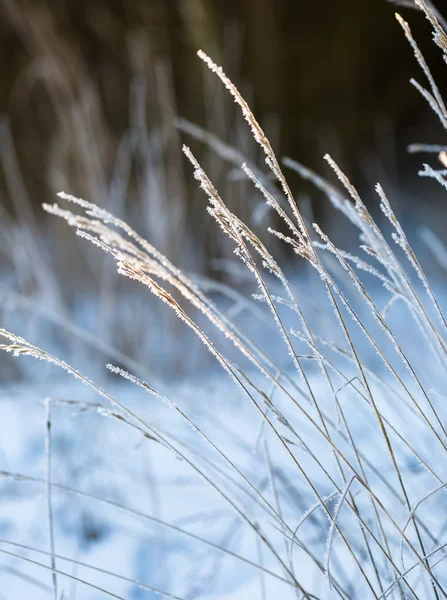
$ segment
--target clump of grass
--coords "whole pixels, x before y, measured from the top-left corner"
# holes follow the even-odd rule
[[[258,560],[200,538],[201,543],[249,564],[259,572],[261,594],[267,594],[266,580],[279,580],[283,595],[296,594],[298,598],[447,598],[445,501],[447,441],[445,393],[447,358],[447,322],[443,309],[380,183],[375,190],[387,226],[380,227],[355,188],[331,156],[324,156],[341,184],[329,183],[290,158],[282,162],[323,191],[333,206],[359,231],[361,255],[355,255],[338,248],[316,223],[311,229],[303,217],[288,184],[283,167],[246,101],[221,69],[201,50],[198,57],[216,74],[239,106],[264,154],[269,175],[259,173],[245,163],[242,168],[284,227],[268,228],[271,235],[288,245],[315,276],[312,284],[282,268],[269,247],[229,207],[189,148],[182,148],[208,201],[208,212],[232,243],[237,257],[249,271],[258,289],[256,299],[267,307],[280,338],[281,347],[269,334],[260,346],[185,274],[122,220],[94,204],[63,193],[58,195],[78,210],[68,210],[57,204],[43,206],[47,212],[66,221],[80,237],[101,249],[115,261],[118,273],[145,286],[191,329],[235,383],[259,425],[255,449],[262,478],[248,472],[230,450],[214,439],[179,406],[140,378],[117,366],[107,365],[110,371],[162,400],[198,434],[204,449],[202,457],[112,396],[69,365],[19,337],[1,329],[8,342],[1,349],[51,362],[78,378],[115,406],[116,412],[100,407],[105,414],[140,432],[148,443],[158,443],[182,459],[186,468],[212,488],[256,542]],[[428,82],[428,89],[412,80],[447,131],[447,113],[443,99],[405,20],[396,15]],[[433,11],[421,0],[415,0],[432,25],[435,40],[447,62],[447,36]],[[446,171],[424,165],[420,173],[447,188]],[[227,480],[220,479],[214,459],[223,462]],[[441,165],[445,167],[445,148],[439,147]],[[52,536],[52,571],[57,574]],[[268,176],[279,184],[281,199]],[[313,313],[317,304],[324,318]],[[387,296],[385,303],[379,292],[384,289]],[[163,594],[177,598],[169,589]],[[57,578],[52,581],[57,595]]]

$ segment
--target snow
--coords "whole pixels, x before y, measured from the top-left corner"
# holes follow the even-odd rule
[[[138,285],[131,282],[125,293],[112,298],[117,317],[112,332],[103,340],[102,304],[83,293],[69,315],[62,317],[40,302],[3,304],[2,324],[67,363],[105,391],[104,396],[56,366],[29,356],[2,355],[0,446],[0,570],[0,598],[54,598],[50,550],[50,529],[48,512],[45,402],[51,402],[52,505],[58,597],[100,599],[110,594],[131,600],[157,597],[155,588],[177,598],[296,598],[296,590],[289,583],[291,566],[300,585],[322,599],[335,597],[323,575],[329,560],[331,575],[356,597],[368,597],[369,591],[354,560],[360,559],[372,581],[374,577],[359,521],[348,505],[347,485],[355,471],[360,474],[357,451],[368,460],[362,462],[370,487],[382,502],[380,531],[370,496],[355,476],[349,488],[364,520],[363,532],[370,541],[383,582],[392,582],[395,575],[371,535],[388,537],[395,566],[403,572],[418,562],[412,548],[420,549],[379,421],[320,280],[295,275],[290,279],[310,328],[279,297],[285,295],[277,282],[267,279],[285,331],[301,328],[291,339],[308,381],[297,369],[264,301],[252,311],[250,296],[257,287],[240,286],[244,297],[217,296],[218,305],[277,364],[262,370],[239,353],[239,344],[208,327],[204,315],[194,315],[242,385],[236,384],[183,325],[166,316],[170,308],[143,302]],[[340,302],[340,309],[360,358],[378,411],[397,428],[400,438],[386,425],[411,503],[434,538],[424,532],[425,552],[431,552],[445,539],[443,512],[446,491],[438,486],[447,478],[442,433],[437,441],[410,398]],[[385,316],[440,415],[444,415],[443,375],[403,303],[396,301]],[[387,336],[352,290],[341,280],[343,293],[431,422],[437,425],[426,401]],[[366,284],[379,310],[389,303],[389,293],[366,275]],[[418,565],[407,579],[423,598],[427,581]],[[133,374],[161,393],[157,396],[119,376],[122,370]],[[447,584],[442,562],[433,570],[441,583]],[[257,534],[257,528],[270,540],[273,553]],[[319,419],[323,411],[333,447]],[[406,528],[401,560],[401,536],[395,527]],[[327,382],[323,364],[332,378],[333,390]],[[312,551],[311,557],[299,545],[301,540]],[[118,367],[115,374],[106,369],[107,362]],[[299,524],[293,549],[289,541]],[[348,432],[356,442],[357,452],[351,447]],[[442,551],[434,554],[433,563],[443,557]],[[326,511],[314,506],[324,499]],[[327,556],[327,538],[331,538],[331,553]],[[355,552],[347,550],[343,535]],[[342,478],[336,456],[345,471]],[[316,336],[310,344],[309,330]]]

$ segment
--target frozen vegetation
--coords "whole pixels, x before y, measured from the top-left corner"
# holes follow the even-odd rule
[[[379,183],[375,190],[381,217],[374,217],[332,157],[324,157],[335,173],[330,183],[292,160],[278,160],[264,132],[235,86],[205,53],[198,54],[237,102],[266,160],[265,170],[256,167],[238,151],[182,121],[178,125],[209,145],[247,178],[259,203],[267,207],[270,224],[260,236],[227,203],[188,147],[182,150],[208,202],[208,225],[227,238],[236,255],[223,266],[234,287],[186,273],[122,218],[123,204],[116,203],[117,212],[61,192],[56,203],[43,205],[52,218],[46,231],[9,223],[1,234],[13,269],[6,264],[2,300],[2,361],[0,471],[0,598],[66,599],[235,598],[290,599],[447,598],[446,542],[447,429],[446,412],[447,323],[444,311],[443,279],[428,278],[394,212],[392,199]],[[290,168],[316,186],[359,236],[358,253],[337,247],[323,231],[303,216],[286,180]],[[46,254],[59,252],[81,254],[89,277],[101,282],[99,295],[94,295],[79,273],[61,283],[48,265]],[[447,131],[447,109],[407,24],[397,16],[426,79],[425,85],[414,82]],[[447,147],[412,147],[432,153],[420,173],[429,186],[446,187]],[[447,254],[443,241],[426,228],[421,235],[427,257],[445,271]],[[447,36],[431,7],[417,0],[432,26],[435,42],[447,61]],[[282,245],[294,253],[294,262],[285,259]],[[67,311],[66,290],[75,295]],[[162,211],[155,215],[167,231]]]

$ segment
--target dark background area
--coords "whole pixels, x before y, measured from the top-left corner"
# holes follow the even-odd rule
[[[181,140],[172,126],[172,118],[177,114],[252,152],[251,148],[237,132],[243,128],[240,117],[216,79],[207,74],[195,51],[202,47],[238,84],[268,132],[279,155],[289,155],[320,171],[326,171],[321,155],[330,151],[360,188],[385,173],[402,191],[418,189],[415,174],[421,158],[404,154],[408,142],[443,142],[444,133],[419,94],[408,82],[411,76],[424,80],[411,50],[393,15],[397,7],[383,0],[348,0],[311,2],[295,0],[0,0],[0,113],[3,117],[2,142],[4,154],[6,134],[9,155],[13,146],[27,192],[34,204],[49,200],[64,184],[70,192],[95,200],[113,171],[119,146],[133,119],[132,97],[135,81],[145,80],[147,101],[144,109],[149,131],[160,124],[169,143],[163,155],[167,180],[177,179],[178,168],[186,170],[181,202],[193,207],[192,189],[195,185],[177,153]],[[400,6],[399,12],[408,20],[442,91],[446,68],[437,48],[432,44],[430,26],[420,12]],[[1,184],[2,204],[14,213],[13,187],[3,174]],[[298,193],[308,188],[292,175],[293,187]],[[438,9],[445,12],[445,0],[437,0]],[[318,203],[313,210],[321,216],[324,211]],[[216,169],[217,180],[225,174]],[[168,171],[174,161],[176,171]],[[200,154],[199,144],[191,142]],[[10,159],[4,156],[3,168]]]

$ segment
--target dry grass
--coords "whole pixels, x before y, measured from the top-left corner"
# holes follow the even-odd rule
[[[265,156],[267,167],[283,193],[281,199],[269,178],[245,164],[242,168],[284,225],[268,231],[292,249],[314,274],[318,304],[325,316],[320,327],[308,307],[313,304],[299,299],[309,293],[301,280],[288,276],[263,241],[228,206],[189,148],[183,149],[194,170],[194,176],[209,199],[208,212],[233,243],[236,256],[250,272],[258,288],[257,300],[268,308],[281,339],[287,360],[277,360],[278,344],[258,345],[187,276],[122,220],[95,205],[61,192],[60,198],[74,205],[76,213],[57,204],[44,206],[46,211],[66,221],[81,238],[92,243],[114,259],[118,273],[143,285],[189,327],[233,380],[262,423],[257,444],[263,448],[263,467],[269,485],[262,489],[184,410],[140,378],[110,364],[109,370],[158,397],[196,430],[214,457],[216,452],[238,485],[244,489],[244,500],[231,484],[228,488],[183,447],[63,361],[3,329],[1,333],[8,341],[1,349],[51,362],[83,381],[115,407],[103,413],[138,431],[148,443],[159,443],[182,458],[186,468],[215,490],[269,556],[266,565],[220,547],[220,551],[254,566],[264,578],[276,578],[295,591],[298,598],[447,598],[445,497],[447,441],[445,398],[447,355],[447,322],[441,306],[380,183],[375,190],[388,227],[379,226],[353,185],[329,155],[325,157],[342,186],[327,182],[292,160],[284,163],[315,183],[359,232],[362,257],[340,250],[316,224],[310,231],[289,187],[284,171],[264,132],[245,100],[220,68],[202,50],[198,54],[234,97]],[[428,89],[413,81],[447,131],[447,113],[444,102],[406,22],[397,16],[426,78]],[[433,11],[421,0],[415,0],[432,25],[435,40],[447,62],[447,37]],[[425,165],[421,174],[447,187],[445,172]],[[303,514],[295,509],[291,489],[303,494],[309,506]],[[51,550],[54,598],[58,597],[53,534]],[[48,457],[48,511],[51,518],[51,463]],[[212,143],[233,161],[236,155],[215,139]],[[377,294],[379,286],[387,291],[385,305]],[[257,505],[257,511],[246,510],[247,499]],[[191,309],[206,323],[191,317]],[[203,538],[200,543],[216,547]],[[445,152],[439,158],[445,167]]]

